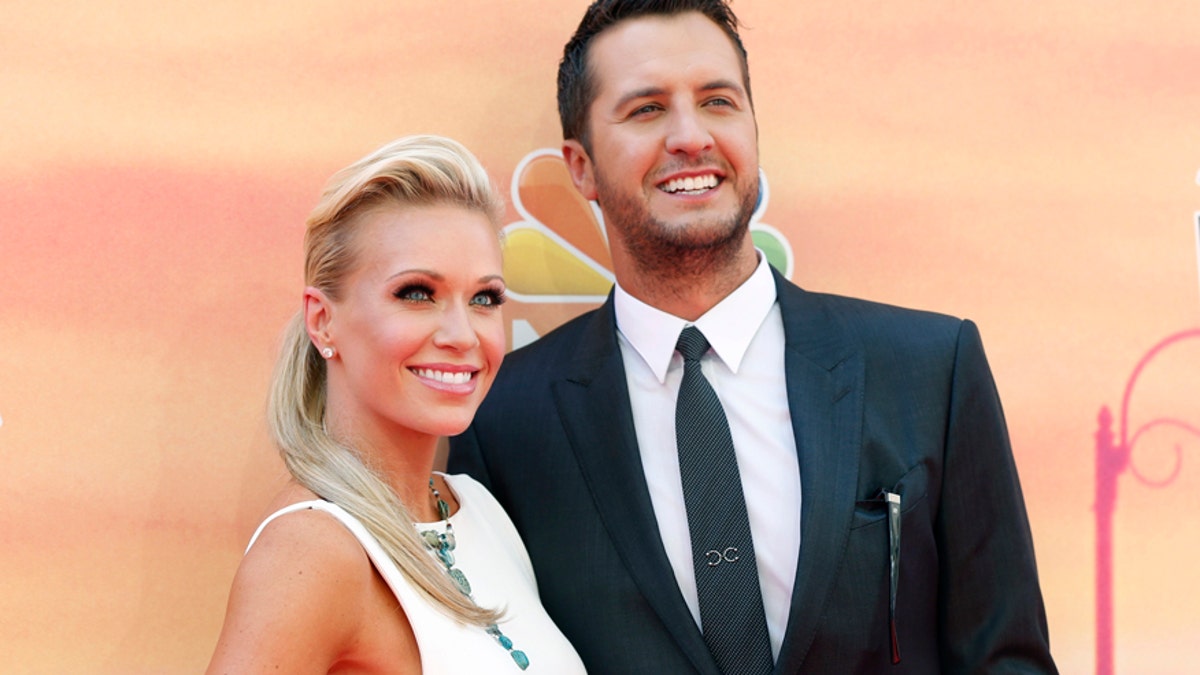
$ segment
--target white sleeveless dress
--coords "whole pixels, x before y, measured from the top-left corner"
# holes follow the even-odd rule
[[[288,505],[265,519],[249,542],[247,552],[267,524],[279,516],[308,508],[328,512],[354,534],[404,609],[418,642],[423,675],[518,674],[572,675],[586,673],[578,655],[546,613],[539,600],[533,570],[526,551],[511,520],[487,490],[468,475],[444,475],[445,481],[459,501],[459,509],[450,519],[456,539],[455,567],[463,572],[471,584],[473,597],[480,606],[505,609],[504,618],[498,627],[512,641],[514,650],[522,650],[530,660],[527,670],[521,671],[507,650],[482,628],[453,620],[418,593],[359,520],[335,504],[320,499]],[[415,524],[418,530],[444,531],[444,523]]]

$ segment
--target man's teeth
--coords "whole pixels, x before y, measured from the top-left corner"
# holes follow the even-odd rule
[[[414,372],[420,377],[448,384],[464,384],[470,381],[472,374],[471,372],[457,372],[453,373],[428,369],[414,369]]]
[[[704,190],[715,188],[718,184],[718,180],[716,176],[712,174],[702,176],[681,178],[673,179],[664,184],[662,189],[668,193],[687,192],[700,192]]]

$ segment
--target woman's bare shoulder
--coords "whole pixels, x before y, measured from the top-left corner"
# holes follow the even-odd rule
[[[361,629],[362,608],[376,591],[372,563],[354,535],[329,513],[309,508],[278,516],[266,525],[243,559],[234,578],[225,621],[210,672],[223,672],[226,666],[237,671],[278,668],[282,672],[326,672],[328,666],[336,662]],[[283,500],[284,506],[304,499]]]

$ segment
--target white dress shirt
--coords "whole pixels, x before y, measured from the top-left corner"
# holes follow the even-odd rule
[[[787,623],[799,553],[801,492],[798,459],[788,406],[784,363],[785,337],[773,277],[764,256],[760,252],[758,268],[746,282],[692,324],[637,300],[616,285],[614,304],[619,339],[642,464],[663,543],[682,594],[699,627],[700,617],[689,531],[680,475],[675,432],[675,406],[683,371],[683,359],[674,349],[679,335],[686,325],[695,325],[709,341],[712,350],[701,359],[702,370],[719,397],[728,418],[746,502],[773,656],[777,658]]]

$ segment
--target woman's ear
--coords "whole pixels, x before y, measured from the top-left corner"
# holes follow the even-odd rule
[[[337,349],[333,344],[331,327],[333,320],[333,306],[327,295],[321,290],[315,287],[310,286],[305,288],[304,295],[304,318],[306,330],[312,343],[318,351],[327,358],[331,358],[332,354],[328,350]]]

